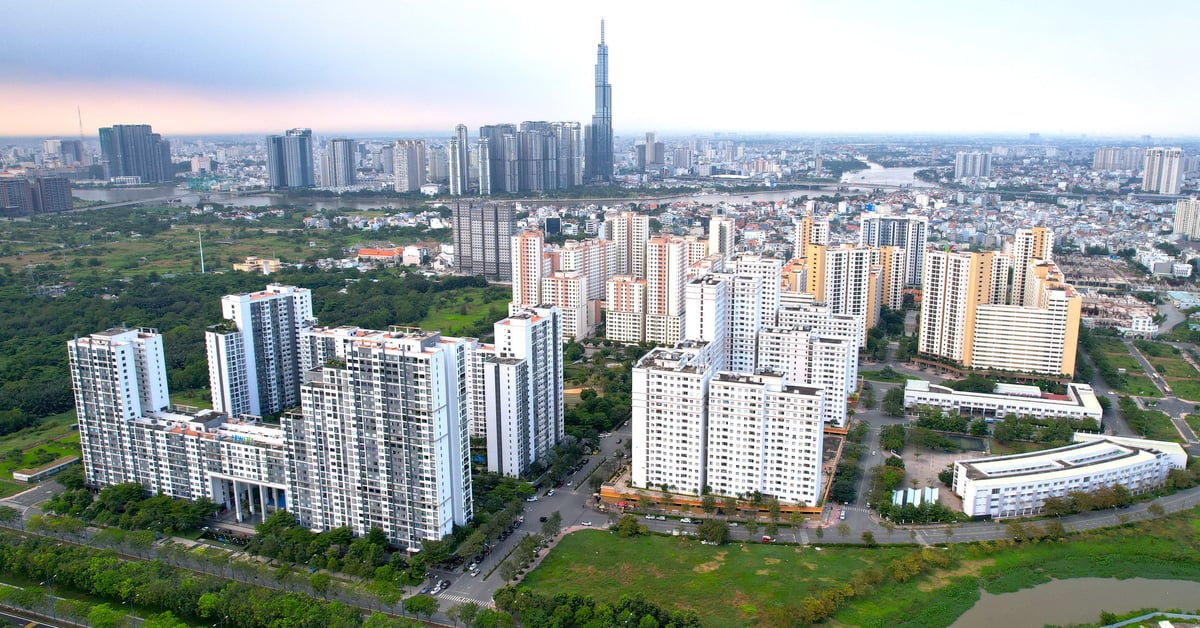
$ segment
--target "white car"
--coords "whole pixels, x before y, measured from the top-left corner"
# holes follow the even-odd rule
[[[681,523],[690,523],[693,521],[689,518],[685,517],[680,520]]]
[[[590,521],[585,521],[581,522],[582,527],[583,526],[588,527],[592,526],[592,522]]]
[[[554,489],[550,489],[546,494],[547,497],[550,497],[554,495],[555,491]]]
[[[645,517],[645,519],[650,520],[654,520],[655,518],[655,516],[651,514],[646,514]]]
[[[539,498],[536,496],[531,496],[526,499],[527,502],[534,502],[538,501]]]

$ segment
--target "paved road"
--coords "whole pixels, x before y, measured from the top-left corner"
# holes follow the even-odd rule
[[[444,571],[434,572],[452,580],[451,587],[438,595],[443,610],[455,604],[472,601],[485,606],[490,604],[494,592],[505,584],[496,569],[509,553],[526,534],[541,534],[540,516],[549,516],[557,510],[561,515],[563,529],[589,522],[594,527],[603,528],[608,525],[607,515],[591,509],[592,493],[586,479],[603,461],[625,451],[631,435],[631,426],[627,423],[609,437],[600,440],[599,454],[590,456],[589,465],[570,478],[573,487],[556,488],[554,496],[546,497],[543,489],[537,502],[526,503],[525,522],[506,540],[498,544],[479,566],[480,576],[472,577],[460,570],[452,574]]]
[[[0,611],[0,621],[3,625],[18,626],[25,628],[55,628],[53,625],[41,622],[16,612],[8,611]]]

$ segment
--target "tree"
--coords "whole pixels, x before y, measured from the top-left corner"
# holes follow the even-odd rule
[[[518,570],[515,564],[511,560],[507,560],[501,564],[499,568],[499,574],[505,582],[509,582],[516,578]]]
[[[818,539],[822,539],[824,535],[823,527],[819,526],[817,526],[815,534]]]
[[[456,625],[460,621],[466,626],[471,626],[478,615],[481,609],[478,604],[471,602],[464,602],[450,607],[446,612],[447,617],[451,619]]]
[[[12,507],[5,505],[0,505],[0,524],[10,527],[16,522],[21,519],[21,515],[20,511]]]
[[[715,519],[705,519],[698,528],[697,533],[702,540],[720,545],[729,541],[730,537],[730,529],[727,523],[723,521]]]
[[[187,628],[188,625],[177,618],[169,611],[149,616],[142,620],[140,624],[141,628]]]
[[[904,416],[904,391],[902,386],[894,386],[884,395],[881,405],[882,410],[887,414],[891,416],[898,417]]]
[[[562,521],[562,517],[560,512],[556,510],[543,522],[541,527],[543,535],[547,537],[554,537],[561,531]]]
[[[710,514],[715,511],[717,503],[716,497],[711,494],[705,494],[701,500],[701,508],[705,514]]]
[[[309,585],[313,592],[328,600],[327,595],[332,580],[330,575],[327,572],[319,571],[312,574],[309,578]]]
[[[776,523],[779,521],[781,514],[781,505],[778,499],[773,498],[768,501],[767,506],[771,520]]]
[[[403,605],[405,611],[416,615],[428,618],[439,611],[440,602],[436,598],[430,595],[420,594],[405,599]]]
[[[117,628],[122,625],[125,614],[118,610],[114,609],[108,603],[104,603],[93,606],[88,615],[88,623],[95,628]]]
[[[1154,502],[1149,505],[1147,509],[1148,513],[1156,517],[1162,517],[1165,513],[1165,509],[1159,502]]]
[[[876,542],[873,532],[868,530],[863,532],[861,536],[863,543],[868,546],[875,546]]]
[[[851,528],[850,525],[844,522],[842,522],[837,525],[837,530],[840,537],[845,538],[849,536],[851,532]]]
[[[726,496],[723,501],[723,510],[726,516],[736,516],[737,512],[738,504],[737,498],[733,496]]]
[[[648,533],[648,528],[640,523],[638,519],[632,515],[626,514],[620,518],[614,528],[618,536],[627,537]]]

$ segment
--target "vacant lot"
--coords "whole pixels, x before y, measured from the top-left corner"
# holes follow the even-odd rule
[[[1135,357],[1131,355],[1123,342],[1114,338],[1097,338],[1095,350],[1104,354],[1110,364],[1117,369],[1125,369],[1125,381],[1117,390],[1121,393],[1129,395],[1145,397],[1162,397],[1161,393]]]
[[[1200,374],[1176,347],[1165,343],[1140,340],[1134,343],[1138,349],[1171,388],[1174,394],[1183,399],[1200,401]]]
[[[537,569],[528,575],[524,585],[548,594],[571,592],[590,595],[599,600],[616,600],[622,595],[635,591],[666,607],[695,609],[708,626],[730,626],[754,623],[761,609],[795,603],[811,593],[848,580],[854,570],[882,566],[899,557],[914,552],[911,548],[859,548],[825,547],[821,550],[792,546],[743,543],[715,547],[702,545],[694,539],[656,536],[619,538],[603,530],[576,532],[563,539]]]
[[[29,484],[12,480],[13,471],[39,466],[64,456],[79,455],[79,434],[70,427],[75,421],[75,411],[45,418],[39,425],[31,427],[0,437],[0,497],[6,497],[29,488]]]

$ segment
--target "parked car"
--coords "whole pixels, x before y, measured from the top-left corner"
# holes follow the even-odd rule
[[[592,522],[590,521],[585,521],[581,522],[582,527],[583,526],[588,527],[592,526]]]
[[[659,515],[655,518],[660,521],[665,521],[666,519],[666,517],[662,515]]]
[[[539,500],[539,498],[535,495],[536,496],[531,496],[526,499],[526,502],[535,502]]]
[[[474,569],[470,571],[470,576],[474,577],[478,576],[480,572],[479,569]]]
[[[539,521],[543,523],[547,521],[549,517],[545,516],[541,516],[540,518],[539,516]]]
[[[680,520],[681,523],[691,523],[692,521],[690,518],[686,517]]]

